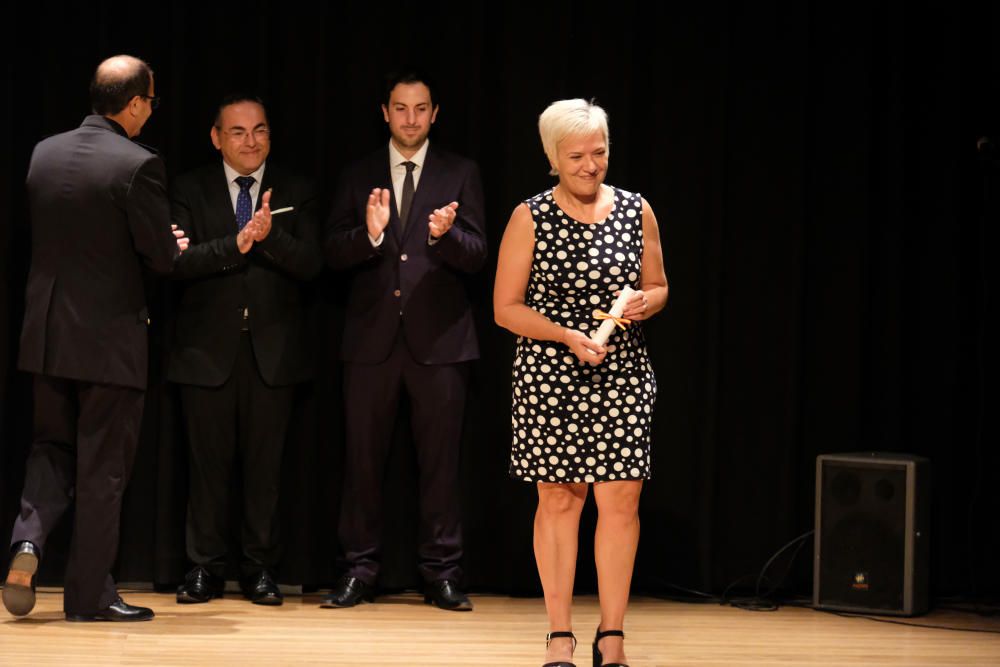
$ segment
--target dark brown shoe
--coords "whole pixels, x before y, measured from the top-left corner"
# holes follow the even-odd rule
[[[25,616],[33,609],[36,600],[34,576],[37,571],[39,560],[39,551],[33,543],[23,540],[14,546],[10,567],[6,578],[2,596],[4,607],[14,616]]]

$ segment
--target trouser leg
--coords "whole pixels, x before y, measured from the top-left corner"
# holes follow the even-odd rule
[[[458,482],[460,442],[467,386],[468,364],[448,364],[422,365],[410,360],[405,366],[404,378],[412,403],[412,425],[419,469],[420,522],[418,554],[420,558],[419,568],[424,580],[461,579],[462,537]]]
[[[224,577],[228,541],[229,507],[231,476],[236,448],[237,428],[237,383],[232,376],[220,387],[179,386],[189,446],[189,494],[186,527],[186,543],[188,556],[192,562],[205,568],[217,577]]]
[[[20,512],[13,527],[11,545],[24,541],[30,541],[43,553],[48,535],[73,500],[76,482],[76,429],[78,409],[75,383],[69,380],[36,375],[33,384],[34,411],[33,416],[33,440],[26,463],[25,479],[20,504]]]
[[[344,382],[347,433],[344,480],[344,493],[341,505],[339,535],[347,564],[347,574],[374,585],[378,573],[382,517],[382,489],[385,473],[385,465],[396,415],[401,380],[401,356],[403,343],[401,339],[396,342],[394,351],[386,361],[378,364],[346,364]]]
[[[79,383],[78,397],[79,411],[77,434],[76,496],[74,529],[65,579],[64,608],[67,614],[91,614],[110,605],[118,596],[110,572],[118,553],[121,507],[123,495],[130,477],[138,443],[144,404],[144,392],[136,389],[103,385]]]
[[[278,513],[282,461],[288,423],[295,393],[294,386],[272,387],[265,384],[260,374],[250,346],[249,335],[243,334],[238,363],[241,378],[239,405],[239,444],[243,475],[243,516],[242,543],[244,554],[242,573],[245,578],[256,575],[263,569],[274,570],[281,556],[281,546]]]

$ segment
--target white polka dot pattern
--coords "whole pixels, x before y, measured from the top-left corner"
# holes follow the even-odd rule
[[[590,482],[649,478],[651,421],[657,383],[647,355],[641,324],[635,322],[624,331],[616,330],[608,341],[608,355],[599,367],[581,363],[565,344],[518,338],[513,371],[512,446],[510,476],[528,482]],[[640,195],[614,188],[614,206],[606,220],[588,225],[572,219],[556,205],[550,189],[526,201],[534,220],[535,248],[525,303],[554,322],[589,334],[600,325],[593,317],[594,308],[609,310],[617,292],[627,285],[638,289],[643,247]]]

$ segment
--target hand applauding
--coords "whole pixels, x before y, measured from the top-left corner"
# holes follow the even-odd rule
[[[271,191],[267,190],[263,195],[261,207],[240,231],[237,236],[237,242],[240,253],[246,254],[255,242],[260,242],[267,238],[271,230],[272,220],[270,208]]]
[[[366,211],[366,224],[369,235],[371,239],[377,240],[381,235],[388,224],[390,215],[390,197],[391,191],[387,188],[376,188],[369,194]]]
[[[458,202],[454,201],[444,207],[435,210],[430,214],[428,227],[432,238],[438,239],[450,230],[456,217],[456,211],[459,205]]]

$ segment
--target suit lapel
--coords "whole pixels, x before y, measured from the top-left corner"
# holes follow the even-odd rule
[[[263,202],[263,195],[270,188],[271,196],[270,207],[272,211],[295,204],[289,197],[291,195],[287,172],[282,170],[280,165],[273,165],[269,163],[265,168],[261,186],[258,190],[254,211],[260,210]]]
[[[275,188],[275,181],[271,164],[265,167],[264,174],[261,185],[258,191],[254,209],[256,211],[262,207],[263,195],[269,188]],[[277,203],[274,199],[276,193],[272,191],[272,210],[279,207],[274,205]]]
[[[419,212],[430,202],[435,201],[435,191],[441,180],[441,162],[436,155],[432,147],[428,147],[418,184],[409,211],[408,220],[403,233],[403,244],[414,232],[414,228],[419,227],[427,232],[427,222],[421,217]]]
[[[217,169],[211,170],[209,181],[206,185],[206,196],[209,213],[209,223],[212,228],[208,238],[215,238],[219,236],[230,234],[236,232],[236,221],[227,179],[225,172],[220,161]]]

